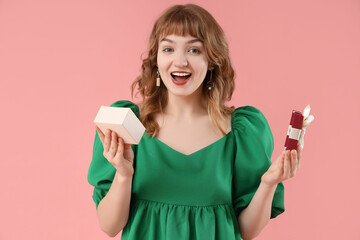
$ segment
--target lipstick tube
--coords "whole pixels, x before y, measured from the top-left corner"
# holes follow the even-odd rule
[[[304,117],[301,112],[294,110],[292,112],[290,123],[287,134],[285,144],[285,150],[290,150],[297,149],[298,142],[300,138],[302,129],[303,121]]]

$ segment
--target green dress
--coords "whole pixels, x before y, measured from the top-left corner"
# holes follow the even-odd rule
[[[131,145],[135,156],[133,165],[135,172],[133,178],[129,216],[127,224],[122,233],[122,240],[240,240],[241,236],[238,228],[237,217],[243,209],[247,207],[258,187],[263,173],[268,169],[274,146],[273,137],[267,121],[263,114],[256,108],[249,106],[244,106],[236,109],[231,116],[231,131],[219,140],[189,155],[178,152],[156,138],[149,136],[144,136],[138,145]],[[88,177],[89,183],[94,186],[93,199],[97,207],[101,199],[105,196],[111,185],[116,169],[103,157],[103,146],[96,132],[93,150],[93,157],[89,168]],[[284,187],[281,182],[277,187],[272,204],[271,219],[284,212]],[[130,107],[139,118],[139,109],[135,104],[129,101],[117,101],[110,106],[117,107]]]

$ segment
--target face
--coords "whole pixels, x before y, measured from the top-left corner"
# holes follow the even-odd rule
[[[159,49],[157,55],[157,62],[160,75],[163,83],[168,90],[168,94],[173,94],[179,96],[187,96],[198,93],[201,93],[201,86],[205,78],[208,68],[207,56],[203,44],[200,40],[188,35],[188,36],[169,35],[159,41]]]

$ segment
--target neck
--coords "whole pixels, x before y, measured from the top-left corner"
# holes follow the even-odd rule
[[[202,97],[201,92],[201,88],[200,91],[195,91],[192,95],[186,96],[180,96],[174,95],[168,92],[168,101],[167,105],[164,110],[164,113],[169,116],[171,116],[177,118],[188,119],[192,119],[201,116],[207,115],[207,107]]]

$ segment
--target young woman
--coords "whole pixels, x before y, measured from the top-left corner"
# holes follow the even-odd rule
[[[222,29],[211,15],[201,7],[191,4],[174,6],[166,10],[155,23],[150,38],[150,44],[147,58],[143,60],[141,75],[133,82],[132,91],[137,87],[143,99],[139,105],[128,101],[117,101],[110,106],[131,108],[146,128],[146,132],[138,145],[128,145],[115,133],[108,130],[103,134],[98,127],[95,137],[93,157],[88,174],[88,182],[94,186],[93,199],[96,205],[99,222],[102,230],[110,236],[115,236],[122,230],[122,239],[141,240],[213,239],[230,240],[251,239],[258,235],[271,218],[275,217],[284,211],[284,189],[282,181],[294,176],[299,167],[302,149],[283,151],[272,165],[270,161],[274,146],[271,130],[265,117],[256,107],[244,106],[237,108],[225,106],[225,102],[231,99],[234,88],[234,73],[229,56],[228,45]]]

